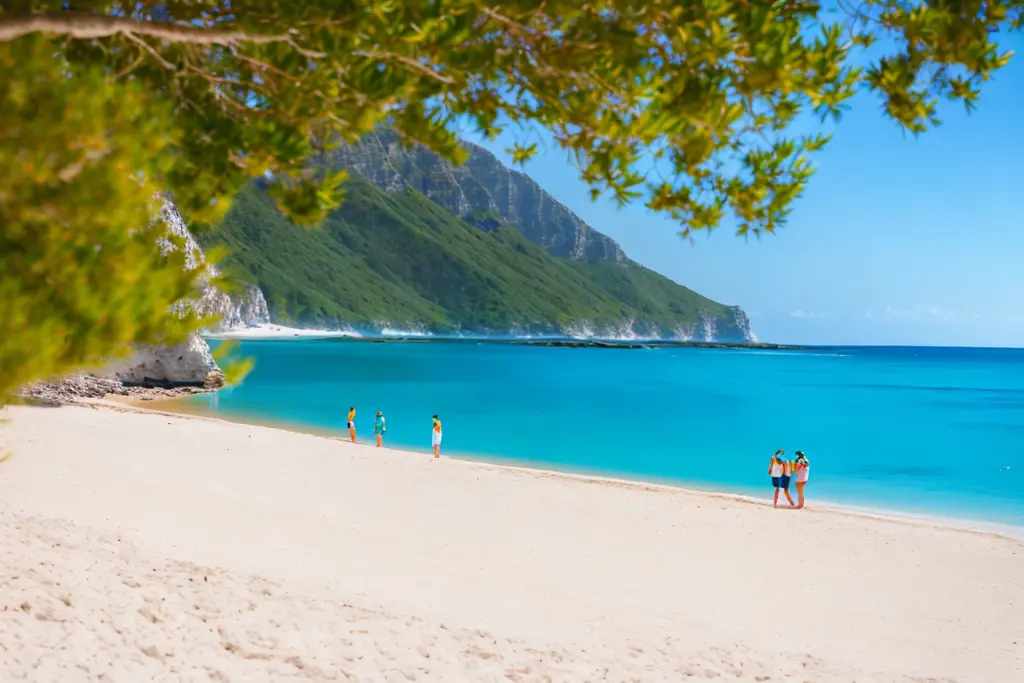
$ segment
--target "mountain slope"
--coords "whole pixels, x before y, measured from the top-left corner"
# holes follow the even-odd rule
[[[430,304],[415,293],[380,276],[367,266],[361,256],[344,247],[326,230],[309,230],[294,225],[278,211],[269,197],[255,185],[249,185],[240,192],[218,230],[196,236],[202,245],[225,244],[231,251],[224,263],[226,271],[260,287],[267,301],[272,320],[279,322],[297,322],[322,325],[338,325],[345,322],[366,323],[387,313],[398,318],[440,323],[445,320],[443,310]]]
[[[232,251],[225,265],[264,290],[274,320],[320,325],[348,324],[368,330],[388,326],[415,326],[437,331],[464,330],[498,333],[529,330],[534,333],[589,333],[604,337],[627,334],[743,340],[749,335],[742,312],[715,303],[629,261],[599,260],[587,262],[556,258],[490,212],[466,212],[475,226],[404,184],[386,192],[355,175],[348,185],[346,201],[317,231],[298,228],[280,214],[265,193],[255,184],[239,194],[220,229],[202,237],[204,244],[225,243]]]
[[[610,238],[594,230],[565,206],[552,197],[527,175],[508,168],[489,152],[475,144],[463,143],[470,153],[466,163],[457,167],[420,144],[404,149],[397,135],[386,128],[381,128],[362,139],[357,145],[337,149],[320,158],[319,163],[335,168],[347,168],[355,171],[375,185],[387,191],[395,191],[407,185],[458,216],[469,217],[475,214],[493,215],[513,226],[531,241],[555,256],[588,262],[607,260],[625,262],[627,258],[619,245]]]

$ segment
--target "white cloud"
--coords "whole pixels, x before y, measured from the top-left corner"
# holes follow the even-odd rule
[[[937,306],[923,306],[919,305],[909,309],[886,306],[882,318],[893,320],[902,320],[922,322],[923,321],[952,321],[957,319],[957,315],[954,311]],[[872,317],[870,311],[867,317]]]
[[[822,320],[835,319],[847,317],[847,315],[834,312],[809,311],[801,309],[795,309],[789,313],[789,317],[795,319],[800,319],[805,320],[809,319]]]
[[[1008,313],[1002,314],[988,314],[976,313],[971,316],[973,320],[983,321],[1004,322],[1019,322],[1024,320],[1024,315]]]
[[[897,309],[891,306],[887,305],[883,314],[883,317],[889,319],[898,319],[907,317],[908,311],[904,309]]]
[[[931,306],[924,309],[924,313],[933,318],[944,320],[955,320],[957,317],[956,312],[936,306]]]

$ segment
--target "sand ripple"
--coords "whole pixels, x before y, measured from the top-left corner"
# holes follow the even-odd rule
[[[654,681],[711,680],[724,682],[816,681],[826,674],[822,663],[809,655],[783,660],[741,647],[718,647],[691,653],[683,642],[672,638],[638,647],[627,642],[587,648],[525,642],[351,604],[324,588],[290,586],[257,577],[146,555],[124,539],[52,519],[23,516],[7,511],[0,514],[0,679],[7,681],[384,681],[390,683],[413,681]]]

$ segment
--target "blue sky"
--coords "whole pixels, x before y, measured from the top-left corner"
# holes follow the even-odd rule
[[[598,230],[616,239],[633,259],[723,303],[740,305],[750,314],[753,329],[761,341],[818,344],[875,344],[1024,346],[1024,41],[1017,35],[1006,44],[1017,51],[1015,58],[984,87],[977,111],[967,114],[959,104],[945,104],[939,112],[944,124],[918,138],[904,135],[895,124],[881,116],[877,99],[869,93],[856,97],[825,151],[816,156],[818,171],[796,205],[787,227],[775,235],[747,241],[735,236],[728,224],[691,244],[677,237],[677,226],[637,205],[620,210],[612,202],[592,202],[565,154],[550,146],[523,169],[543,187]],[[508,164],[511,135],[484,145]]]

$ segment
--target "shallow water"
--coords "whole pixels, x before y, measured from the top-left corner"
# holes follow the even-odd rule
[[[257,360],[255,368],[243,384],[210,396],[192,397],[192,405],[232,417],[283,421],[343,432],[348,405],[356,405],[359,438],[372,441],[373,413],[382,409],[388,420],[387,445],[429,451],[431,415],[438,412],[444,423],[444,452],[646,479],[677,481],[694,487],[771,496],[767,462],[774,449],[805,450],[812,464],[808,498],[860,506],[1024,525],[1024,350],[927,348],[838,348],[780,351],[677,348],[621,349],[527,347],[488,342],[370,343],[328,340],[242,341],[238,351]]]

